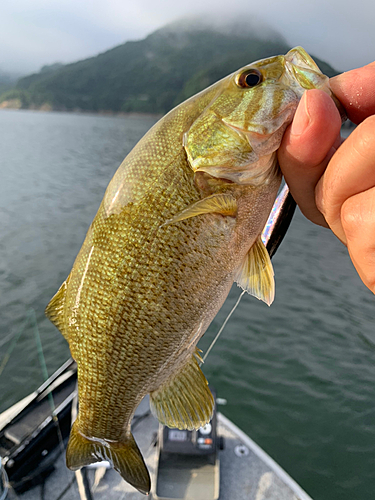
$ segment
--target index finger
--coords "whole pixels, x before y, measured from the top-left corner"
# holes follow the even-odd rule
[[[360,123],[368,117],[375,114],[375,62],[363,67],[343,73],[330,79],[330,86],[333,92],[342,104],[347,112],[348,118],[356,124]]]
[[[346,241],[345,231],[342,224],[342,215],[341,210],[344,203],[353,196],[375,187],[375,116],[371,116],[358,126],[335,153],[331,159],[328,166],[318,184],[316,190],[316,203],[331,228],[342,241]]]

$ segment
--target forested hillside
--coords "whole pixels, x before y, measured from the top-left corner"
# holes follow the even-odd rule
[[[271,30],[266,34],[252,29],[248,23],[216,27],[206,27],[203,22],[197,23],[174,23],[156,31],[141,41],[130,41],[94,57],[66,65],[57,64],[43,67],[40,72],[20,79],[14,87],[1,95],[0,100],[15,103],[14,107],[65,110],[165,113],[180,102],[236,69],[258,59],[272,55],[285,53],[290,48],[282,37]],[[335,72],[330,66],[317,60],[322,70],[331,77]]]

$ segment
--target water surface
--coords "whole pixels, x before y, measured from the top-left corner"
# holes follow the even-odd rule
[[[204,371],[220,397],[227,399],[228,404],[220,409],[265,449],[315,500],[348,500],[373,498],[375,489],[375,299],[358,278],[345,249],[328,230],[313,225],[297,213],[287,237],[273,260],[276,278],[276,299],[271,308],[251,297],[245,296],[204,365]],[[150,117],[104,117],[85,115],[2,110],[0,116],[0,361],[11,346],[10,336],[23,332],[0,379],[0,412],[35,388],[43,381],[35,340],[36,329],[25,319],[31,307],[35,310],[48,368],[51,373],[69,356],[68,348],[63,338],[44,316],[44,308],[68,274],[88,228],[99,206],[106,186],[124,157],[154,122]],[[234,286],[227,301],[201,342],[201,348],[206,350],[241,291]]]

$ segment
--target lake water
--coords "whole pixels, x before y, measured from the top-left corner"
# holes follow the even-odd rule
[[[262,446],[316,500],[347,500],[375,498],[375,298],[360,281],[344,248],[329,231],[311,224],[298,212],[284,241],[273,261],[276,279],[276,299],[271,308],[251,297],[245,296],[204,365],[204,370],[210,382],[228,403],[219,409]],[[51,374],[70,354],[64,339],[44,316],[44,308],[68,274],[88,228],[98,208],[106,186],[124,157],[155,120],[149,117],[106,117],[70,114],[1,110],[0,116],[0,362],[13,346],[12,337],[21,335],[0,378],[0,412],[36,388],[43,380],[36,344],[36,330],[28,311],[35,311],[48,369]],[[201,342],[201,349],[206,350],[241,291],[234,286],[230,295]]]

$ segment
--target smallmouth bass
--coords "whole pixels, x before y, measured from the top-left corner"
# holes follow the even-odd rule
[[[200,428],[210,420],[214,403],[208,384],[199,366],[200,357],[196,345],[223,303],[234,281],[254,296],[270,304],[274,296],[274,277],[269,256],[260,237],[277,194],[282,179],[275,155],[285,130],[292,120],[300,98],[306,89],[319,88],[330,94],[328,79],[302,48],[295,48],[285,56],[271,57],[246,66],[181,104],[158,122],[130,152],[114,176],[68,277],[47,307],[46,314],[68,341],[72,356],[78,364],[79,415],[73,425],[67,450],[67,466],[73,470],[100,460],[109,460],[125,480],[145,494],[150,491],[150,478],[141,454],[131,433],[130,426],[136,408],[146,394],[150,394],[151,409],[161,423],[182,429]]]

